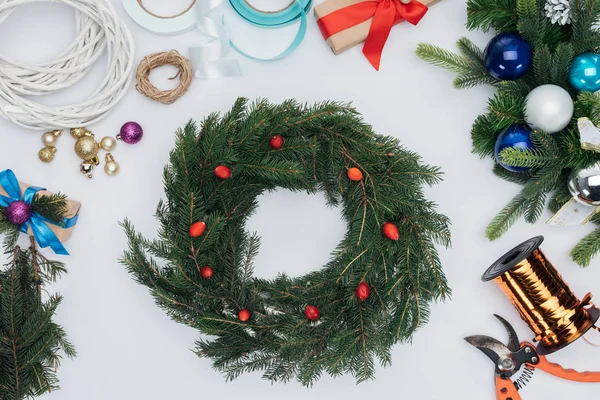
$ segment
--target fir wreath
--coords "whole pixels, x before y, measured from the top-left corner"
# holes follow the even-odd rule
[[[409,341],[414,331],[428,320],[430,302],[447,298],[450,293],[434,243],[450,246],[449,218],[436,212],[434,203],[426,198],[422,186],[439,182],[439,168],[422,165],[417,155],[400,147],[396,139],[375,134],[352,107],[328,102],[309,107],[290,100],[277,106],[261,100],[250,106],[241,98],[225,116],[211,115],[199,127],[191,121],[179,133],[164,174],[166,201],[158,203],[157,216],[161,226],[158,240],[146,240],[126,220],[124,226],[130,243],[122,262],[141,284],[148,286],[158,305],[174,319],[213,337],[196,341],[198,356],[212,358],[214,367],[231,379],[249,371],[264,371],[263,378],[273,381],[288,381],[293,378],[308,386],[325,373],[333,375],[352,373],[359,382],[373,377],[376,358],[385,366],[391,362],[390,348],[397,342]],[[258,194],[283,187],[295,191],[324,192],[331,206],[340,205],[349,230],[324,269],[294,279],[283,273],[273,280],[252,278],[253,259],[259,249],[259,237],[245,230],[245,221],[256,208]]]
[[[552,212],[556,212],[572,198],[567,183],[570,172],[588,167],[600,160],[600,153],[582,149],[577,124],[577,118],[587,117],[596,125],[600,123],[600,95],[589,92],[576,92],[568,83],[571,61],[579,54],[600,51],[600,30],[596,24],[600,17],[600,3],[592,0],[572,0],[569,7],[565,7],[570,24],[562,25],[548,13],[549,0],[467,0],[467,29],[472,30],[507,32],[517,32],[533,47],[533,66],[521,79],[500,81],[486,71],[482,51],[466,37],[458,39],[459,55],[430,44],[420,44],[416,52],[423,60],[457,73],[454,86],[462,90],[483,84],[495,85],[497,92],[488,102],[488,112],[475,119],[471,132],[473,152],[483,157],[494,157],[494,148],[498,136],[512,124],[525,124],[526,97],[534,88],[547,84],[557,85],[568,91],[574,100],[574,115],[569,125],[558,133],[550,134],[537,130],[530,134],[535,150],[505,149],[499,154],[504,164],[529,169],[525,172],[510,172],[496,163],[492,172],[503,179],[522,185],[523,189],[509,203],[488,225],[486,235],[491,241],[499,238],[522,216],[529,223],[534,223],[541,217],[546,204]],[[571,252],[572,259],[586,267],[600,250],[600,227],[579,242]],[[598,213],[591,221],[600,224]]]

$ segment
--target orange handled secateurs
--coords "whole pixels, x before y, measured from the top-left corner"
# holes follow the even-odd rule
[[[496,339],[483,335],[470,336],[465,339],[468,343],[476,347],[489,357],[496,365],[496,400],[522,400],[517,391],[528,383],[535,369],[539,369],[554,376],[571,381],[582,382],[600,382],[600,372],[579,372],[572,369],[566,369],[559,365],[550,362],[543,356],[539,354],[533,344],[526,342],[520,342],[514,328],[500,316],[494,315],[505,327],[509,335],[509,344],[505,345]],[[523,373],[514,383],[511,378],[520,371],[521,367],[525,367]]]

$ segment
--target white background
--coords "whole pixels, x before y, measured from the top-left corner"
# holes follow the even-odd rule
[[[151,101],[132,89],[107,119],[89,128],[99,137],[116,134],[123,123],[133,119],[145,127],[144,141],[135,146],[120,145],[114,153],[123,170],[117,178],[108,178],[100,169],[92,181],[80,176],[71,136],[61,137],[55,162],[46,166],[37,160],[41,133],[26,131],[0,119],[0,169],[12,168],[21,180],[62,192],[84,203],[74,237],[66,245],[72,256],[64,258],[70,273],[49,289],[66,297],[56,319],[64,325],[79,354],[75,360],[65,360],[59,372],[62,389],[45,398],[79,400],[256,398],[261,400],[278,399],[332,398],[347,399],[382,398],[405,399],[494,399],[492,362],[461,339],[470,334],[489,334],[505,341],[505,332],[491,315],[497,312],[510,320],[525,340],[532,336],[509,303],[492,283],[481,283],[480,275],[495,259],[521,241],[542,233],[547,237],[543,247],[579,297],[590,291],[600,292],[600,259],[584,271],[569,260],[568,251],[592,227],[550,228],[542,221],[534,226],[520,223],[501,239],[491,244],[484,237],[485,224],[520,190],[517,186],[500,180],[491,173],[492,162],[471,154],[470,127],[476,116],[484,110],[491,88],[457,91],[450,86],[453,75],[422,62],[413,54],[418,42],[431,42],[453,50],[457,38],[466,35],[483,47],[490,36],[465,30],[465,3],[458,0],[444,0],[433,7],[417,28],[405,23],[394,28],[385,49],[380,73],[372,69],[357,46],[340,56],[334,56],[321,37],[312,14],[306,40],[292,56],[272,64],[240,59],[245,76],[241,78],[194,82],[188,94],[170,107]],[[454,293],[452,301],[432,306],[431,322],[416,333],[412,344],[393,348],[393,366],[378,370],[376,380],[356,386],[353,377],[323,378],[309,390],[294,382],[271,385],[256,372],[228,384],[211,368],[210,360],[197,358],[191,350],[197,334],[193,329],[172,322],[154,303],[146,288],[136,284],[117,261],[128,243],[118,223],[128,216],[145,235],[154,236],[157,226],[153,213],[162,192],[161,173],[173,144],[173,131],[191,118],[199,119],[211,112],[228,110],[237,96],[267,97],[275,103],[291,97],[308,102],[327,100],[352,101],[378,132],[398,137],[408,148],[421,154],[425,162],[443,166],[445,182],[427,191],[453,221],[453,249],[441,251],[441,258]],[[323,197],[279,192],[262,197],[258,213],[249,220],[249,229],[259,231],[263,239],[256,275],[273,278],[279,270],[295,276],[321,267],[345,231],[338,210],[326,208]],[[74,10],[58,4],[35,4],[24,6],[0,27],[0,52],[24,61],[43,60],[54,55],[74,37]],[[225,11],[234,36],[242,47],[264,56],[276,54],[294,36],[294,28],[263,32],[238,21],[233,13]],[[532,383],[521,393],[524,399],[570,398],[597,399],[598,385],[566,382],[538,371]],[[116,0],[114,5],[134,35],[137,61],[151,52],[175,49],[186,55],[188,46],[200,40],[194,31],[177,37],[158,37],[136,26]],[[568,367],[600,371],[599,351],[580,341],[550,358]],[[43,101],[67,103],[85,98],[103,76],[105,64],[100,62],[80,85]],[[168,16],[185,8],[189,0],[146,0],[149,9]],[[167,69],[153,74],[153,81],[164,83],[173,72]]]

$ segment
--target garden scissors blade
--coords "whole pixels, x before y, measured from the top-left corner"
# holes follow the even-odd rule
[[[465,338],[468,343],[478,348],[494,362],[496,375],[496,400],[522,400],[518,392],[530,379],[534,370],[539,369],[545,372],[563,379],[580,382],[600,382],[600,372],[580,372],[570,369],[566,369],[558,364],[551,363],[543,356],[539,354],[533,344],[526,342],[519,343],[518,337],[513,327],[500,316],[494,315],[503,324],[509,335],[509,343],[506,345],[494,338],[483,335],[470,336]],[[524,367],[523,375],[514,382],[511,378],[520,371]]]

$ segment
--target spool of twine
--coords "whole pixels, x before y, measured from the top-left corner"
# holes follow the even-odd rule
[[[136,89],[147,97],[165,104],[172,104],[187,92],[191,84],[193,77],[193,72],[191,62],[175,50],[167,52],[154,53],[147,56],[142,60],[138,68],[136,76],[137,83]],[[180,84],[175,89],[161,91],[150,82],[149,77],[153,69],[166,65],[172,65],[178,68],[178,73],[169,80],[180,78]]]

